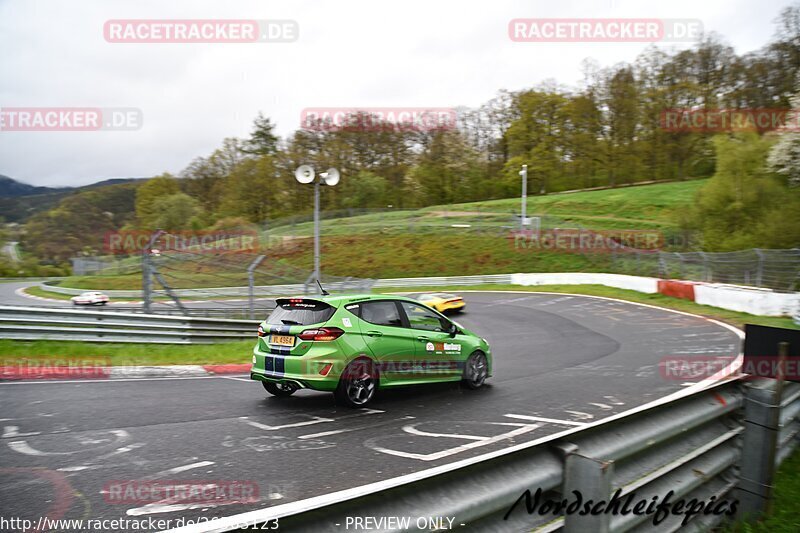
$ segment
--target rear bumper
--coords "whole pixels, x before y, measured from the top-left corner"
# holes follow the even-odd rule
[[[443,313],[450,311],[459,311],[465,308],[465,302],[454,302],[452,303],[446,303],[438,305],[438,310]]]
[[[320,372],[328,362],[311,359],[304,356],[283,356],[254,350],[255,362],[251,368],[250,376],[252,380],[276,383],[280,382],[290,382],[302,388],[324,391],[334,391],[338,385],[338,372],[334,372],[333,368],[329,369],[328,375],[321,375]]]

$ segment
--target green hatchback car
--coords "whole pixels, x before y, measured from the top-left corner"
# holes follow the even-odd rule
[[[353,407],[363,407],[372,400],[378,388],[435,382],[460,381],[469,389],[480,388],[492,373],[491,350],[486,340],[469,331],[438,312],[410,298],[387,295],[326,295],[317,297],[280,298],[276,302],[276,308],[258,328],[258,340],[253,353],[251,379],[259,381],[269,393],[278,396],[288,396],[302,388],[332,392],[339,403]]]

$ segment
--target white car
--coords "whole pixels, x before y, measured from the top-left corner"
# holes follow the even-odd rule
[[[110,300],[108,296],[100,292],[85,292],[77,296],[71,298],[73,305],[105,305]]]

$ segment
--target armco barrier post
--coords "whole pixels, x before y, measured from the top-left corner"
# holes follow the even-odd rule
[[[572,446],[563,450],[565,454],[565,474],[562,494],[564,498],[571,499],[575,497],[573,491],[579,492],[583,497],[584,502],[591,500],[596,502],[601,500],[608,501],[611,495],[611,483],[614,473],[614,461],[604,461],[591,458],[580,455],[576,446]],[[587,514],[583,516],[577,513],[565,514],[564,533],[582,533],[589,531],[596,533],[607,533],[610,528],[610,514],[604,512],[597,515]]]
[[[780,401],[772,381],[760,381],[746,385],[745,389],[744,432],[741,459],[741,479],[738,487],[740,495],[739,518],[751,520],[756,519],[768,510],[771,503],[780,416]]]

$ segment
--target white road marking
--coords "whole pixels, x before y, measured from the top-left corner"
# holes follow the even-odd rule
[[[215,376],[224,379],[233,380],[246,382],[250,383],[251,382],[255,383],[253,382],[255,381],[248,378],[237,377],[227,376]]]
[[[582,426],[586,425],[586,423],[567,420],[556,419],[524,415],[510,414],[503,415],[506,417],[524,420],[549,423],[553,424],[573,426]]]
[[[490,439],[490,437],[458,434],[434,433],[416,429],[415,425],[407,425],[402,428],[405,432],[413,435],[431,437],[435,437],[454,438],[468,440],[482,441]]]
[[[249,420],[248,417],[238,417],[246,423],[254,427],[268,431],[273,431],[281,429],[300,427],[322,423],[327,423],[357,417],[374,414],[380,414],[386,412],[381,410],[365,408],[362,408],[356,413],[336,418],[329,418],[305,415],[311,417],[311,420],[295,423],[276,426],[272,426]]]
[[[38,435],[40,433],[38,432],[19,433],[19,426],[5,426],[2,436],[0,438],[6,438],[21,437]]]
[[[575,411],[567,410],[565,412],[572,415],[581,420],[589,420],[594,418],[594,415],[587,413]]]
[[[152,480],[160,478],[165,476],[174,474],[186,471],[197,468],[213,465],[216,463],[212,461],[201,461],[193,463],[168,469],[142,478],[140,479],[148,480]]]
[[[352,429],[346,429],[334,430],[323,432],[299,436],[298,439],[310,439],[327,436],[353,431],[357,430],[362,428],[354,428]]]
[[[622,406],[620,405],[625,405],[623,401],[618,400],[616,397],[609,395],[603,397],[608,400],[610,404]]]
[[[44,452],[36,449],[29,445],[26,441],[22,440],[20,441],[12,441],[8,443],[9,448],[22,454],[36,456],[57,456],[70,455],[90,451],[95,451],[100,447],[85,448],[64,452]],[[124,430],[112,430],[109,432],[117,437],[117,441],[121,443],[129,438],[129,434]],[[119,450],[125,450],[121,448],[116,451],[104,456],[97,458],[99,459],[120,453]],[[103,439],[104,443],[107,439]]]
[[[66,452],[42,452],[33,448],[25,441],[14,441],[7,443],[10,449],[19,453],[27,455],[36,456],[70,455],[77,452],[76,451]]]
[[[473,442],[438,452],[427,454],[421,454],[406,452],[370,445],[371,448],[376,451],[396,456],[425,461],[432,461],[440,459],[466,451],[516,437],[534,430],[540,426],[537,424],[529,424],[515,430],[482,440]]]
[[[333,419],[313,416],[311,420],[295,423],[276,426],[272,426],[249,420],[245,417],[239,417],[246,423],[254,427],[268,431],[272,431],[289,428],[300,427],[322,423],[332,422],[336,421]]]
[[[328,431],[317,433],[298,436],[298,439],[310,439],[327,436],[366,429],[374,429],[378,425],[364,425],[355,427]],[[389,421],[391,422],[413,419],[416,417],[410,416],[405,416]],[[377,424],[382,425],[386,423],[385,421],[383,424]]]
[[[608,410],[612,410],[613,408],[614,407],[605,404],[592,402],[588,402],[589,405],[595,406],[601,408],[599,409]]]

